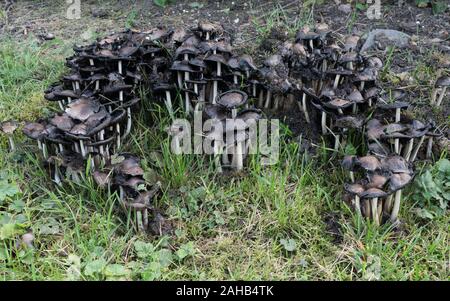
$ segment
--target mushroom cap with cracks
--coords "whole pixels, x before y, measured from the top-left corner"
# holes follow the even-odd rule
[[[53,125],[55,126],[59,129],[63,131],[69,131],[73,128],[75,124],[73,120],[67,114],[63,114],[59,115],[56,115],[48,121]]]
[[[396,173],[391,175],[390,180],[389,187],[391,191],[396,191],[401,189],[408,185],[411,181],[412,181],[413,177],[410,173]]]
[[[450,87],[450,76],[441,76],[436,80],[435,87],[438,88],[446,87]]]
[[[107,172],[101,172],[97,170],[93,172],[93,178],[95,182],[99,187],[103,189],[107,187],[111,182],[111,173]]]
[[[368,188],[378,188],[382,189],[385,185],[388,182],[389,178],[383,175],[379,174],[373,174],[369,175],[369,182],[367,185]]]
[[[360,157],[356,159],[356,164],[362,168],[367,171],[374,171],[380,169],[382,166],[381,162],[379,161],[377,157],[371,155],[367,155],[369,156]]]
[[[216,105],[208,103],[209,104],[206,104],[203,112],[204,112],[207,118],[214,119],[223,120],[227,118],[228,118],[228,111],[223,107],[219,105]]]
[[[44,134],[45,129],[45,125],[40,123],[30,122],[31,123],[26,123],[22,130],[25,136],[35,140],[42,138]]]
[[[99,102],[93,99],[85,98],[81,98],[69,104],[68,105],[65,111],[69,117],[76,120],[85,121],[92,115],[96,113],[100,110],[101,106]]]
[[[4,133],[8,135],[12,135],[14,132],[18,127],[18,123],[14,121],[5,121],[0,124],[0,130]]]
[[[346,191],[351,194],[360,196],[361,194],[365,192],[365,190],[364,186],[358,183],[355,183],[351,184],[345,183],[344,187],[345,191]]]
[[[353,155],[345,155],[341,163],[341,165],[344,169],[352,171],[354,169],[356,162],[357,157]]]
[[[340,116],[336,118],[335,123],[334,125],[339,128],[352,128],[361,129],[364,124],[364,119],[354,116]]]
[[[139,158],[132,155],[127,155],[127,157],[121,162],[115,166],[114,165],[114,170],[119,174],[130,176],[141,176],[144,174],[144,170],[141,168],[140,164],[140,160]]]
[[[238,90],[230,90],[218,95],[217,99],[217,103],[222,106],[228,109],[233,109],[245,104],[247,101],[248,97],[246,93]]]
[[[389,195],[388,193],[378,188],[370,188],[368,189],[362,193],[361,193],[360,197],[364,199],[373,198],[381,198],[385,197]]]
[[[410,167],[410,165],[403,157],[399,156],[391,156],[382,160],[382,165],[383,169],[388,170],[394,173],[411,173],[412,171]]]

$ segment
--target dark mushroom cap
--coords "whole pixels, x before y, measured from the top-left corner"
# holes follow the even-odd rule
[[[412,181],[413,177],[410,173],[394,173],[396,174],[392,174],[390,178],[390,182],[389,187],[391,191],[396,191],[403,188],[407,185]]]
[[[69,104],[68,105],[65,111],[70,118],[78,120],[83,121],[87,120],[90,116],[98,112],[99,111],[101,106],[99,102],[95,100],[87,98],[81,98]]]
[[[204,59],[205,62],[217,62],[226,65],[227,63],[227,61],[225,57],[221,54],[211,54],[207,56]]]
[[[254,63],[252,57],[248,55],[243,55],[239,57],[239,66],[241,70],[246,71],[253,71],[257,70],[257,68]]]
[[[101,172],[97,170],[93,172],[93,178],[96,183],[99,187],[103,189],[107,187],[111,182],[111,173]]]
[[[198,31],[199,29],[202,33],[203,32],[220,33],[223,32],[223,27],[219,23],[207,21],[199,21],[198,26]]]
[[[410,105],[410,103],[401,101],[394,101],[396,102],[388,103],[378,103],[377,107],[381,109],[388,110],[396,109],[400,108],[400,109],[409,107]]]
[[[442,87],[450,87],[450,76],[442,76],[438,78],[435,84],[435,87],[439,88]]]
[[[364,98],[360,92],[359,90],[355,89],[345,98],[355,103],[360,103],[364,102]]]
[[[379,174],[373,174],[369,176],[369,182],[367,185],[368,188],[377,188],[382,189],[385,185],[388,182],[389,178],[383,175]]]
[[[82,81],[83,79],[79,73],[71,73],[73,74],[66,75],[62,78],[65,80],[70,81]]]
[[[364,98],[367,99],[373,98],[378,96],[380,91],[381,90],[377,87],[372,87],[364,91]]]
[[[12,135],[14,132],[18,127],[18,126],[17,122],[13,121],[5,121],[0,124],[0,130],[4,133],[8,135]]]
[[[380,143],[374,142],[370,143],[369,142],[368,149],[371,154],[373,154],[379,156],[384,156],[388,155],[388,150],[389,148],[385,145]]]
[[[197,55],[199,52],[197,48],[192,45],[183,45],[179,47],[178,47],[175,52],[175,58],[177,58],[185,54],[193,55]]]
[[[369,155],[368,156],[360,157],[356,159],[356,163],[362,168],[365,170],[370,171],[374,171],[379,169],[382,167],[381,163],[376,156]]]
[[[228,112],[223,106],[210,104],[209,103],[205,105],[204,112],[208,118],[212,119],[216,119],[221,120],[228,118]]]
[[[341,166],[345,169],[352,171],[354,168],[356,161],[356,156],[352,155],[346,155],[343,159],[341,163]]]
[[[66,114],[62,114],[60,115],[56,115],[48,121],[53,125],[55,126],[59,129],[63,131],[69,131],[73,128],[75,124],[71,118]]]
[[[333,109],[344,109],[352,105],[353,104],[351,101],[339,98],[335,98],[331,100],[331,101],[323,103],[324,106]]]
[[[30,122],[32,123],[26,123],[22,130],[25,136],[29,137],[29,138],[37,140],[38,139],[42,138],[45,129],[45,125],[40,123]]]
[[[217,99],[217,103],[222,106],[226,108],[231,109],[236,108],[246,103],[248,98],[247,94],[244,92],[237,90],[230,90],[218,95]]]
[[[372,119],[367,122],[367,127],[366,125],[367,130],[366,134],[369,140],[376,140],[380,139],[383,134],[384,127],[378,119]]]
[[[403,157],[395,155],[396,156],[391,156],[384,159],[382,162],[383,169],[388,170],[394,173],[407,173],[411,172],[411,170],[409,164]]]
[[[368,198],[381,198],[385,197],[389,195],[388,193],[378,188],[370,188],[360,194],[361,198],[367,199]]]
[[[191,73],[196,71],[189,65],[189,62],[185,61],[174,61],[171,67],[170,66],[170,70],[174,71],[187,72]]]
[[[120,163],[115,166],[114,165],[114,170],[118,173],[123,175],[132,176],[142,176],[144,173],[143,169],[140,166],[140,160],[137,156],[127,155],[125,159]]]
[[[247,109],[242,111],[238,113],[237,117],[240,119],[244,120],[246,122],[252,120],[256,120],[254,121],[261,119],[262,115],[262,111],[258,109],[250,108],[252,109]]]
[[[203,59],[199,57],[196,57],[194,58],[190,60],[189,59],[189,64],[192,66],[202,68],[206,68],[206,65]]]
[[[264,61],[264,65],[270,68],[274,68],[280,65],[281,64],[283,64],[283,61],[281,56],[277,54],[275,54],[270,56]]]
[[[346,183],[344,186],[344,190],[353,195],[357,195],[359,196],[365,192],[365,188],[361,184],[357,183],[350,184]]]
[[[340,116],[336,118],[335,123],[334,125],[339,128],[354,128],[358,129],[362,128],[362,127],[364,123],[364,119],[354,116]]]
[[[367,58],[365,62],[366,66],[369,67],[374,68],[379,70],[380,69],[383,67],[383,63],[381,59],[375,56],[370,56],[372,57]]]
[[[347,52],[340,57],[338,61],[340,63],[358,62],[362,61],[361,60],[361,56],[358,53],[354,52]]]
[[[357,48],[360,37],[355,35],[349,35],[351,36],[347,36],[344,43],[344,49],[347,51],[349,51]]]

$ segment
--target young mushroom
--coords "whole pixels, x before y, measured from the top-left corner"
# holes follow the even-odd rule
[[[0,124],[0,130],[8,137],[9,145],[10,152],[15,151],[15,145],[13,137],[13,135],[18,126],[18,124],[14,121],[5,121]]]
[[[441,77],[437,79],[432,95],[431,102],[432,105],[436,105],[436,108],[440,106],[446,94],[446,93],[450,86],[450,76],[441,76]]]

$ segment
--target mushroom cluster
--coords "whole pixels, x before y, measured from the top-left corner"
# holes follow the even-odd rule
[[[151,186],[144,180],[144,171],[140,164],[140,158],[130,153],[120,153],[114,162],[102,168],[93,172],[93,177],[99,188],[106,189],[109,194],[117,192],[121,206],[128,212],[132,212],[137,231],[147,231],[149,228],[149,217],[154,209],[153,204],[153,199],[160,189],[160,184],[159,182]]]
[[[358,36],[339,37],[332,34],[327,25],[320,23],[313,28],[305,27],[298,32],[294,41],[287,41],[258,68],[250,55],[237,55],[233,50],[229,33],[218,23],[201,21],[191,29],[179,28],[174,30],[158,27],[145,32],[128,31],[111,35],[87,46],[74,47],[75,54],[66,60],[70,71],[61,81],[45,91],[45,98],[59,103],[61,111],[50,118],[25,125],[23,133],[36,141],[55,182],[61,184],[63,178],[78,181],[87,167],[91,168],[97,184],[117,192],[124,208],[133,208],[136,214],[138,228],[145,231],[148,227],[147,216],[151,200],[157,188],[149,188],[143,179],[138,157],[131,154],[122,154],[123,160],[117,165],[111,164],[111,156],[119,152],[132,127],[132,112],[139,107],[140,99],[136,96],[138,87],[143,87],[152,94],[151,101],[164,103],[170,116],[175,119],[178,109],[188,116],[199,114],[210,121],[210,127],[201,134],[210,144],[216,167],[220,172],[225,167],[241,170],[251,147],[250,141],[256,134],[253,124],[262,117],[263,112],[276,112],[283,108],[298,107],[306,122],[331,140],[336,151],[343,149],[352,132],[362,136],[367,145],[368,153],[362,157],[345,157],[342,165],[350,171],[351,183],[344,188],[352,197],[357,212],[381,223],[383,211],[394,222],[398,213],[402,188],[410,182],[414,175],[412,165],[427,137],[427,156],[431,155],[433,138],[440,135],[433,122],[412,121],[401,111],[409,108],[404,90],[395,90],[386,94],[377,84],[378,73],[383,64],[379,58],[360,53],[360,40]],[[437,79],[432,101],[440,106],[448,91],[448,77]],[[10,140],[10,149],[15,149],[12,134],[16,127],[14,122],[6,122],[0,127]],[[172,126],[168,132],[174,134],[175,145],[179,128]]]
[[[372,155],[368,155],[363,157],[351,156],[344,157],[342,164],[345,169],[349,171],[349,175],[351,183],[345,184],[345,190],[351,197],[355,209],[358,214],[370,219],[379,226],[382,221],[385,215],[394,223],[397,219],[400,207],[402,189],[412,181],[414,174],[412,164],[399,155],[392,155],[382,158]],[[392,200],[395,195],[394,203]]]

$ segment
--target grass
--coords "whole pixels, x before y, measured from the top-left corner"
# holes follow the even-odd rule
[[[137,126],[124,149],[143,156],[147,179],[162,181],[163,194],[156,203],[167,215],[174,228],[174,234],[158,237],[150,237],[135,234],[124,214],[120,211],[115,199],[96,189],[89,176],[84,182],[57,188],[53,185],[35,154],[37,150],[31,142],[18,135],[16,153],[8,153],[6,139],[2,136],[0,155],[0,188],[9,193],[0,202],[0,280],[61,280],[143,279],[148,280],[188,279],[201,280],[205,279],[344,280],[375,279],[390,280],[447,280],[449,273],[449,214],[426,223],[416,215],[410,194],[406,194],[400,215],[405,223],[403,232],[393,232],[387,225],[380,228],[360,222],[341,200],[343,174],[323,149],[321,157],[312,160],[301,153],[294,142],[283,139],[280,163],[263,169],[255,158],[244,173],[236,176],[216,175],[208,159],[197,156],[176,156],[168,151],[168,140],[163,128],[170,123],[161,110],[147,100],[137,119]],[[42,97],[43,89],[58,78],[64,70],[63,63],[68,47],[58,42],[39,45],[32,41],[16,42],[9,40],[0,43],[0,119],[30,120],[54,110]],[[35,235],[34,250],[16,245],[17,237],[31,229]],[[292,242],[294,248],[286,247],[283,240]],[[283,130],[283,137],[289,137],[289,131]]]

